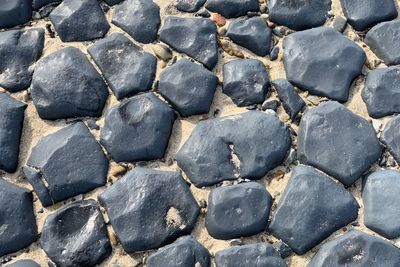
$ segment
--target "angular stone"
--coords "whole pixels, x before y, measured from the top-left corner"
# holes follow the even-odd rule
[[[154,56],[146,52],[141,48],[133,43],[121,33],[114,33],[109,36],[97,42],[92,46],[88,48],[88,52],[102,72],[108,84],[118,99],[129,97],[138,93],[151,89],[156,72],[157,60]]]
[[[0,93],[0,169],[11,173],[16,171],[18,163],[20,140],[22,132],[24,117],[24,112],[26,108],[26,104],[18,101],[8,95],[4,93]]]
[[[158,29],[161,23],[160,16],[160,7],[151,0],[125,0],[116,6],[113,11],[112,23],[119,27],[130,35],[134,39],[142,43],[150,43],[156,40],[157,36]]]
[[[268,230],[275,236],[287,244],[298,254],[303,254],[321,242],[331,234],[353,221],[357,218],[359,206],[353,195],[342,186],[323,174],[311,167],[299,165],[293,169],[291,177],[279,202],[271,223]]]
[[[171,108],[152,93],[146,93],[128,99],[114,106],[108,110],[105,119],[105,124],[101,131],[100,141],[113,159],[118,162],[124,161],[124,162],[147,161],[162,158],[165,153],[171,133],[173,124],[176,118],[175,114]]]
[[[305,104],[304,100],[299,96],[292,84],[291,84],[285,79],[278,79],[273,81],[272,80],[272,84],[276,90],[278,94],[279,98],[282,102],[283,103],[283,107],[287,114],[290,116],[291,120],[294,120],[299,112],[304,108]]]
[[[32,13],[31,0],[3,0],[0,4],[0,28],[4,28],[13,27],[28,22],[31,18]]]
[[[230,239],[254,235],[266,230],[270,210],[272,203],[272,197],[264,187],[255,182],[248,182],[235,185],[219,187],[211,190],[208,201],[208,207],[205,222],[205,226],[209,234],[216,239]]]
[[[79,49],[72,47],[68,47],[62,49],[47,56],[38,61],[33,75],[31,87],[31,97],[38,113],[41,118],[51,120],[67,118],[90,116],[100,116],[108,95],[108,89],[101,76],[91,64],[83,53]]]
[[[303,30],[320,26],[324,24],[328,17],[328,12],[331,8],[331,0],[312,0],[294,1],[296,0],[284,1],[268,0],[269,18],[274,22],[278,24],[283,25],[295,30]]]
[[[195,128],[186,142],[177,153],[176,158],[179,166],[186,174],[194,185],[198,187],[206,186],[215,184],[225,180],[233,180],[240,177],[248,179],[260,179],[270,171],[282,163],[286,155],[291,143],[290,134],[288,128],[276,117],[272,115],[257,111],[250,111],[242,114],[200,121]]]
[[[354,79],[361,73],[366,57],[365,52],[355,43],[349,40],[336,30],[326,27],[325,26],[291,34],[284,38],[283,45],[284,49],[283,56],[284,65],[287,77],[290,82],[302,90],[306,90],[315,95],[328,97],[341,102],[347,101],[349,94],[349,88]]]
[[[61,0],[33,0],[32,2],[32,6],[34,10],[38,10],[43,7],[50,4],[54,4],[61,3]]]
[[[298,158],[302,163],[311,165],[323,171],[337,179],[345,185],[350,186],[368,169],[371,164],[378,160],[381,154],[381,148],[372,125],[366,120],[354,114],[344,106],[336,102],[330,101],[308,110],[302,117],[298,138]]]
[[[206,1],[207,0],[176,0],[175,2],[175,6],[179,11],[184,12],[196,12],[203,6]]]
[[[211,11],[218,13],[227,18],[232,18],[241,16],[245,15],[249,12],[255,12],[259,11],[259,4],[258,0],[208,0],[206,4],[206,8]]]
[[[185,236],[181,237],[171,244],[161,248],[155,253],[150,256],[147,261],[146,264],[147,267],[166,267],[164,266],[173,267],[210,267],[211,265],[210,255],[207,249],[203,246],[195,239],[191,236]]]
[[[40,265],[34,261],[29,259],[22,259],[24,260],[20,260],[16,261],[13,263],[5,265],[5,267],[40,267]]]
[[[394,0],[382,0],[378,2],[374,0],[341,0],[341,5],[345,16],[346,16],[349,23],[352,27],[358,31],[362,31],[380,22],[391,20],[397,18],[397,12]]]
[[[211,72],[201,65],[192,62],[186,59],[182,59],[165,70],[160,75],[158,89],[164,98],[183,116],[188,116],[206,113],[209,111],[219,79]]]
[[[347,24],[347,20],[344,18],[340,16],[335,16],[335,18],[333,20],[333,28],[338,31],[342,33],[343,33],[346,28]]]
[[[246,19],[239,19],[235,20],[229,24],[226,35],[228,37],[234,42],[248,49],[256,54],[260,56],[265,56],[269,53],[271,45],[272,37],[272,31],[267,25],[264,19],[257,17],[254,17]]]
[[[15,252],[26,247],[36,240],[37,236],[37,230],[36,221],[33,209],[33,202],[32,193],[5,180],[0,177],[0,213],[1,223],[0,246],[0,257],[9,253]]]
[[[202,18],[184,18],[169,16],[164,19],[164,24],[160,32],[160,40],[168,44],[180,53],[184,53],[203,64],[208,68],[211,69],[216,65],[218,58],[217,31],[216,26],[210,19]]]
[[[16,92],[28,88],[31,82],[33,70],[33,64],[41,57],[44,44],[44,29],[39,29],[23,30],[13,30],[2,32],[0,32],[0,87],[2,87],[10,92]]]
[[[65,0],[51,12],[49,17],[55,29],[62,41],[66,42],[81,41],[87,41],[103,37],[108,31],[110,27],[107,21],[98,1],[96,0]]]
[[[158,248],[171,242],[183,235],[190,234],[196,222],[199,212],[199,208],[195,200],[182,176],[177,172],[169,172],[137,167],[121,178],[99,196],[100,203],[105,206],[108,216],[117,236],[123,247],[128,252],[139,251]]]
[[[105,184],[108,168],[108,161],[100,146],[83,122],[77,122],[42,138],[33,149],[25,167],[23,169],[27,179],[31,183],[43,206],[48,206],[60,201],[79,194],[85,193]]]
[[[331,267],[350,266],[359,267],[378,266],[393,267],[400,266],[400,251],[397,247],[385,240],[362,232],[357,230],[353,230],[335,239],[326,243],[325,243],[315,255],[307,266],[308,267]]]
[[[248,267],[259,267],[263,266],[268,267],[286,267],[286,264],[279,254],[270,244],[266,243],[260,243],[256,244],[251,244],[233,247],[220,251],[216,252],[215,259],[216,267],[229,267],[233,266]]]
[[[400,163],[400,131],[399,133],[400,125],[400,116],[397,115],[392,118],[387,124],[382,132],[381,136],[381,140],[384,145],[388,148],[390,152],[398,163]]]
[[[223,69],[223,93],[229,96],[237,106],[247,106],[247,105],[263,103],[270,86],[268,74],[265,67],[260,60],[252,59],[235,59],[237,60],[232,60],[224,64]]]

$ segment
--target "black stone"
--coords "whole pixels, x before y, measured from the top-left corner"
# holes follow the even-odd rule
[[[199,214],[199,208],[186,183],[178,172],[169,172],[137,167],[121,178],[99,196],[100,203],[105,206],[108,216],[117,236],[123,247],[128,252],[139,251],[158,248],[171,242],[183,235],[189,234],[192,230]]]
[[[0,257],[19,250],[26,247],[36,240],[37,236],[37,230],[36,221],[33,209],[33,202],[32,193],[5,180],[0,177],[0,213],[1,223],[0,246]]]
[[[259,11],[259,4],[258,0],[208,0],[206,4],[206,8],[211,11],[218,13],[227,18],[232,18],[241,16],[245,15],[249,12],[255,12]]]
[[[123,0],[103,0],[107,5],[111,6],[121,3]]]
[[[217,34],[217,29],[215,24],[210,19],[202,18],[184,18],[169,16],[164,19],[164,24],[160,32],[160,40],[168,44],[179,52],[184,53],[203,64],[208,68],[211,69],[216,65],[218,58],[218,47],[216,38]]]
[[[400,116],[395,116],[389,121],[382,132],[381,136],[380,138],[382,142],[388,149],[398,163],[400,163],[400,131],[399,133],[400,125]]]
[[[255,104],[263,103],[270,86],[268,74],[265,67],[261,61],[254,59],[235,59],[237,60],[232,60],[224,64],[223,69],[223,93],[229,96],[235,104],[241,107]]]
[[[349,23],[352,27],[358,31],[362,31],[380,22],[391,20],[396,18],[398,14],[395,5],[394,0],[383,0],[379,1],[371,0],[340,0],[344,15],[347,17]]]
[[[182,59],[165,70],[160,75],[158,90],[167,101],[183,116],[189,116],[199,114],[207,113],[210,108],[218,82],[218,78],[211,72],[201,65],[192,62],[186,59]]]
[[[293,169],[291,177],[279,202],[271,223],[268,230],[275,236],[287,244],[298,254],[303,254],[321,242],[331,234],[353,221],[357,218],[359,206],[353,195],[342,186],[323,174],[311,167],[299,165]]]
[[[270,171],[282,163],[290,146],[291,141],[289,131],[285,125],[276,117],[259,111],[248,111],[248,112],[236,115],[212,119],[199,122],[186,142],[177,153],[176,158],[178,164],[186,174],[194,185],[198,187],[206,186],[215,184],[225,180],[233,180],[238,178],[253,179],[260,179]]]
[[[173,110],[152,93],[146,93],[125,100],[109,109],[105,118],[105,124],[101,131],[100,142],[105,148],[114,160],[118,162],[122,161],[126,162],[145,161],[157,159],[164,157],[165,152],[176,116]]]
[[[41,118],[53,120],[57,119],[90,116],[100,116],[108,95],[108,89],[101,76],[91,64],[83,53],[79,49],[72,47],[68,47],[62,49],[47,56],[38,61],[33,75],[31,87],[31,97],[38,113]]]
[[[114,33],[109,36],[97,42],[92,46],[87,49],[89,53],[98,67],[99,67],[112,91],[113,91],[117,99],[120,99],[131,96],[144,91],[150,90],[156,73],[157,59],[152,55],[133,43],[121,33]]]
[[[13,27],[18,25],[27,23],[31,19],[32,11],[32,5],[31,7],[32,0],[2,0],[0,3],[0,28],[4,28]]]
[[[119,27],[130,35],[134,39],[142,43],[150,43],[156,40],[157,36],[158,29],[161,23],[160,16],[160,7],[151,0],[126,0],[116,6],[113,11],[112,23]]]
[[[277,111],[278,107],[280,104],[280,102],[279,101],[275,99],[270,99],[272,100],[268,100],[264,101],[261,107],[262,110],[264,111],[270,109],[276,111]]]
[[[343,33],[346,28],[347,24],[347,20],[344,18],[340,16],[335,16],[335,18],[333,20],[333,28],[338,31],[342,33]]]
[[[103,37],[108,31],[110,27],[107,21],[98,1],[96,0],[62,0],[64,1],[50,13],[50,19],[62,41],[66,42],[81,41],[87,41]]]
[[[366,57],[365,52],[355,43],[349,40],[336,30],[326,27],[325,26],[291,34],[285,37],[283,43],[284,50],[283,54],[283,58],[287,79],[293,84],[302,90],[306,90],[315,95],[328,97],[338,101],[344,102],[348,100],[350,86],[354,79],[361,73]]]
[[[271,245],[275,248],[273,249],[277,250],[279,252],[282,258],[286,258],[290,256],[293,252],[293,250],[283,242],[281,241],[279,241]]]
[[[179,11],[184,12],[196,12],[203,6],[206,1],[207,0],[176,0],[175,5],[175,6]]]
[[[61,3],[62,0],[33,0],[32,2],[32,6],[34,10],[38,10],[43,7],[50,4],[54,4]]]
[[[304,100],[299,96],[292,84],[288,81],[284,79],[278,79],[273,81],[272,80],[272,84],[276,90],[279,98],[283,104],[283,107],[287,114],[290,116],[291,120],[294,120],[299,112],[304,108],[305,104]]]
[[[32,29],[30,30],[15,30],[0,32],[0,86],[11,92],[16,92],[28,88],[31,82],[33,69],[33,65],[41,56],[44,44],[44,29]]]
[[[264,19],[257,17],[254,17],[246,19],[238,19],[231,22],[228,27],[226,35],[228,37],[234,42],[241,46],[245,47],[256,54],[260,56],[265,56],[269,53],[272,39],[272,31],[267,25]]]
[[[83,122],[77,122],[42,138],[33,149],[25,167],[23,169],[27,179],[31,183],[43,206],[47,206],[70,197],[87,192],[105,184],[108,167],[108,161],[100,146]]]
[[[357,230],[353,230],[325,244],[324,244],[311,260],[307,267],[340,267],[344,266],[365,267],[375,266],[394,267],[400,266],[400,251],[397,247],[385,240],[362,232]]]
[[[334,177],[347,186],[352,185],[369,167],[373,163],[378,160],[381,155],[381,148],[372,125],[366,120],[354,114],[344,106],[336,102],[331,101],[322,104],[305,112],[301,119],[298,141],[298,158],[302,163],[311,165],[321,170]]]
[[[280,47],[276,46],[271,50],[270,55],[270,60],[272,61],[274,61],[278,58],[280,49],[278,48]]]
[[[211,265],[210,255],[207,249],[201,245],[198,241],[191,236],[185,236],[181,237],[171,244],[161,248],[155,253],[150,256],[147,261],[146,264],[147,267],[166,267],[164,266],[173,267],[210,267]]]
[[[18,101],[8,95],[4,93],[0,93],[0,169],[11,173],[17,171],[19,152],[20,140],[22,132],[24,117],[24,112],[26,108],[26,104]]]
[[[285,1],[268,0],[269,17],[271,21],[275,22],[278,24],[283,25],[295,30],[303,30],[323,25],[328,17],[328,12],[331,8],[331,0],[307,0],[299,1],[295,0]]]
[[[34,261],[29,259],[22,259],[24,260],[20,260],[16,261],[13,263],[5,265],[5,267],[40,267],[40,265]]]

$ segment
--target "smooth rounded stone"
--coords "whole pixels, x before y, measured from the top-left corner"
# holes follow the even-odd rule
[[[321,104],[317,107],[309,109],[302,117],[298,138],[298,159],[305,164],[311,165],[323,171],[337,179],[345,185],[350,186],[368,169],[371,164],[378,160],[381,155],[381,148],[374,129],[372,125],[366,120],[353,113],[344,106],[335,101],[330,101]]]
[[[330,98],[342,102],[347,101],[351,84],[356,77],[361,74],[366,57],[365,52],[355,43],[345,37],[340,33],[332,28],[324,27],[320,27],[312,29],[298,32],[289,35],[284,38],[283,45],[283,58],[287,79],[293,84],[302,90],[306,90],[313,94]]]
[[[216,184],[225,180],[234,180],[239,178],[250,179],[259,179],[266,175],[269,171],[281,164],[284,160],[291,143],[290,133],[288,129],[276,116],[257,111],[249,111],[241,114],[206,120],[198,123],[188,139],[177,153],[176,158],[178,165],[186,174],[192,183],[197,187],[207,186]]]
[[[238,19],[231,22],[228,27],[226,35],[228,37],[234,42],[241,46],[245,47],[256,54],[260,56],[265,56],[269,53],[272,40],[272,31],[267,25],[264,19],[257,17],[254,17],[246,19]]]
[[[385,240],[362,232],[357,230],[352,230],[336,239],[335,239],[324,244],[311,260],[307,267],[340,267],[344,266],[361,267],[381,266],[388,267],[393,267],[400,266],[400,251],[396,246]]]
[[[263,103],[270,86],[270,81],[265,67],[261,61],[254,59],[236,59],[228,62],[223,65],[223,93],[229,96],[236,105],[240,107],[255,104]]]
[[[398,163],[400,163],[400,134],[399,130],[400,128],[400,116],[397,115],[392,118],[387,124],[382,132],[381,136],[380,138],[382,142],[388,149]]]
[[[14,172],[17,170],[19,154],[19,148],[23,125],[24,117],[24,113],[26,108],[26,104],[16,100],[7,94],[5,93],[0,93],[0,169],[10,173]]]
[[[278,58],[280,50],[278,46],[276,46],[271,50],[270,55],[270,60],[273,61],[274,61]]]
[[[1,223],[0,246],[0,257],[9,253],[15,252],[26,247],[36,240],[37,236],[37,230],[36,221],[33,209],[33,200],[32,193],[23,188],[17,186],[1,178],[0,179],[0,213]]]
[[[233,18],[245,15],[249,12],[259,12],[259,4],[258,0],[208,0],[205,7],[212,12],[220,13],[224,18]]]
[[[184,12],[196,12],[203,6],[206,1],[207,0],[175,0],[175,6],[179,11]]]
[[[180,53],[184,53],[203,64],[210,69],[214,68],[218,60],[218,48],[216,36],[217,36],[217,29],[215,24],[210,19],[204,18],[182,18],[173,16],[169,16],[164,19],[164,24],[160,31],[160,40],[169,45]]]
[[[47,217],[44,224],[40,240],[41,246],[49,258],[60,267],[79,266],[94,266],[100,263],[111,254],[111,245],[108,236],[108,232],[99,207],[96,201],[92,200],[84,200],[86,201],[76,202],[58,210]]]
[[[61,3],[62,0],[33,0],[32,2],[32,6],[34,10],[38,10],[43,7],[50,4],[54,4]]]
[[[15,30],[0,32],[0,87],[2,87],[10,92],[16,92],[28,88],[31,82],[34,63],[41,57],[44,44],[44,29],[39,29],[23,30]]]
[[[397,101],[400,96],[400,68],[393,66],[386,68],[378,68],[373,70],[368,73],[366,79],[364,88],[362,92],[362,100],[366,103],[368,112],[371,117],[375,118],[379,118],[396,113],[400,113],[400,103]]]
[[[346,28],[347,24],[347,20],[344,18],[340,16],[335,16],[335,18],[333,20],[333,28],[338,31],[342,33],[343,33]]]
[[[105,124],[101,131],[100,141],[113,159],[118,162],[126,162],[145,161],[157,159],[164,157],[176,116],[172,109],[165,103],[152,93],[146,93],[125,100],[109,109],[105,118]]]
[[[22,259],[24,260],[20,260],[16,261],[13,263],[5,265],[5,267],[40,267],[40,265],[34,261],[29,259]]]
[[[396,18],[398,14],[395,5],[394,0],[383,0],[379,1],[371,0],[340,0],[343,12],[347,19],[349,23],[355,30],[360,31],[366,30],[368,28],[375,25],[380,22],[391,20]]]
[[[38,61],[33,76],[31,86],[31,97],[38,113],[41,118],[51,120],[67,118],[90,116],[96,117],[101,115],[103,108],[108,96],[108,89],[101,76],[91,64],[86,57],[78,48],[70,47],[66,47],[47,56]]]
[[[305,253],[317,245],[334,232],[345,226],[353,221],[357,218],[359,206],[352,194],[345,189],[342,185],[337,183],[324,174],[311,167],[299,165],[292,170],[292,174],[279,202],[268,230],[275,236],[290,246],[293,251],[300,255]]]
[[[190,234],[196,222],[200,210],[198,205],[182,176],[177,172],[170,172],[138,167],[130,171],[102,193],[99,197],[100,202],[106,209],[109,218],[115,232],[125,251],[129,252],[140,251],[158,248],[172,242],[177,238],[184,235]]]
[[[140,47],[134,44],[126,37],[120,33],[114,33],[109,36],[97,42],[87,49],[90,55],[103,74],[107,82],[118,100],[120,99],[131,96],[144,91],[150,90],[156,73],[157,59],[151,54],[146,52]]]
[[[221,251],[218,251],[215,256],[215,261],[216,267],[231,267],[235,266],[246,267],[285,267],[287,266],[285,262],[278,253],[270,244],[266,243],[259,243],[257,244],[251,244],[232,247]]]
[[[205,226],[209,234],[216,239],[224,239],[224,240],[257,234],[265,230],[267,226],[269,214],[272,203],[272,197],[264,187],[255,182],[248,182],[235,185],[219,187],[211,190],[208,201],[208,208],[205,220]]]
[[[56,31],[63,42],[84,41],[92,40],[94,39],[103,37],[108,31],[110,27],[107,21],[98,1],[96,0],[62,0],[64,1],[50,13],[50,19]]]
[[[200,65],[192,62],[186,59],[182,59],[165,70],[161,72],[159,82],[158,89],[162,96],[183,116],[188,116],[206,113],[208,113],[217,87],[218,79],[212,72]]]
[[[85,193],[105,184],[108,168],[108,161],[100,146],[83,122],[78,122],[61,129],[40,139],[33,149],[23,170],[28,181],[31,183],[43,206],[48,206],[73,196]]]
[[[279,98],[283,104],[283,107],[286,112],[290,117],[292,121],[296,118],[297,114],[304,108],[305,104],[304,100],[300,97],[291,83],[285,79],[278,79],[272,81],[272,84],[277,92]]]
[[[173,267],[210,267],[211,265],[210,255],[207,249],[199,243],[196,239],[191,236],[185,236],[181,237],[171,244],[161,248],[155,253],[150,256],[147,261],[146,264],[147,267],[166,267],[164,266]]]
[[[160,7],[151,0],[125,0],[116,6],[113,11],[112,19],[112,23],[119,27],[130,35],[134,39],[139,42],[144,43],[150,43],[156,40],[157,36],[158,29],[160,25],[161,21],[160,16]]]
[[[4,28],[13,27],[18,25],[27,23],[31,19],[32,13],[32,9],[31,4],[32,0],[2,0],[0,3],[0,28]]]
[[[309,28],[313,28],[324,24],[328,17],[328,12],[331,8],[331,0],[305,0],[301,1],[293,0],[286,1],[278,0],[268,0],[269,16],[270,20],[278,24],[286,26],[294,30],[304,30]]]

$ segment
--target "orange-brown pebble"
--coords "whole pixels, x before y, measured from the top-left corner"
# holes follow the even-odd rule
[[[226,23],[226,19],[224,17],[217,13],[212,13],[211,18],[217,25],[221,27],[225,25]]]

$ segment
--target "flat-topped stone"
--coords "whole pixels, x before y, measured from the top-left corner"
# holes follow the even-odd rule
[[[400,116],[397,115],[392,118],[387,124],[383,130],[380,138],[382,142],[390,152],[398,163],[400,163],[400,133],[398,129],[400,129]]]
[[[32,8],[31,4],[32,0],[3,0],[0,4],[0,28],[7,28],[16,26],[22,24],[27,23],[31,19],[32,13]]]
[[[304,100],[300,97],[291,83],[285,79],[278,79],[272,81],[272,84],[277,92],[279,98],[283,104],[283,107],[286,112],[290,117],[292,121],[296,118],[297,114],[304,108],[305,104]]]
[[[227,18],[233,18],[245,15],[249,12],[255,12],[259,11],[259,4],[258,0],[208,0],[205,5],[208,10],[218,13]]]
[[[40,267],[40,265],[34,261],[29,259],[23,259],[14,262],[10,264],[5,265],[5,267]]]
[[[175,6],[179,11],[184,12],[196,12],[203,6],[206,1],[207,0],[175,0]]]

